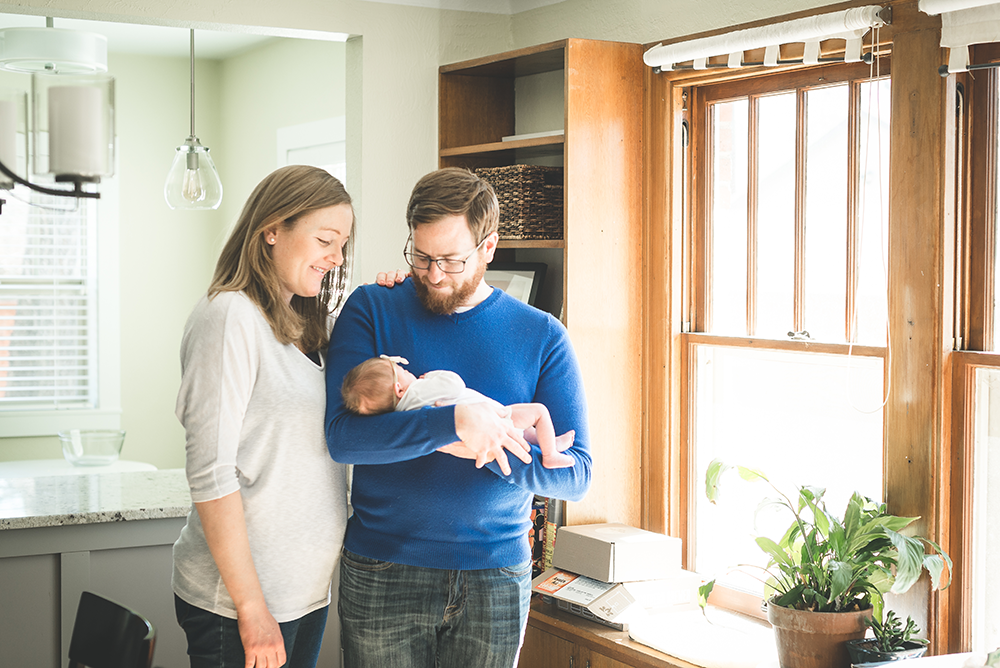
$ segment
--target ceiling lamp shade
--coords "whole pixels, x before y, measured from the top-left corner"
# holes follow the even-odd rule
[[[107,37],[95,33],[46,27],[42,28],[9,28],[0,30],[0,67],[10,71],[30,73],[45,72],[55,74],[87,74],[107,71]]]
[[[107,39],[102,35],[82,31],[54,29],[50,17],[45,28],[9,28],[0,30],[0,69],[31,74],[31,113],[27,112],[22,94],[17,93],[0,100],[0,188],[9,189],[18,184],[47,195],[87,198],[100,198],[93,186],[104,176],[113,176],[115,149],[114,103],[114,79],[107,73]],[[32,136],[30,156],[32,172],[37,175],[51,175],[57,183],[72,183],[73,189],[45,187],[29,181],[17,171],[28,172],[18,157],[18,144]]]
[[[177,149],[164,188],[164,196],[170,209],[217,209],[221,203],[223,194],[222,184],[208,148],[201,144],[195,132],[194,31],[190,30],[190,135]]]

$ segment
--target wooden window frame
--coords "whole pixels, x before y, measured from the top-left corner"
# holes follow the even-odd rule
[[[962,533],[961,508],[955,506],[957,463],[962,454],[953,435],[961,414],[952,407],[962,393],[953,389],[952,377],[958,368],[951,344],[955,335],[955,169],[954,104],[957,75],[942,79],[936,70],[947,59],[939,44],[941,19],[921,13],[914,2],[891,0],[892,24],[881,29],[881,44],[890,45],[894,58],[890,137],[889,288],[891,363],[886,364],[891,390],[885,409],[885,458],[886,498],[893,513],[920,516],[916,530],[952,547]],[[688,382],[684,351],[688,332],[701,315],[688,305],[699,303],[689,261],[685,261],[692,231],[684,226],[698,200],[683,178],[687,153],[682,141],[684,123],[690,119],[692,105],[683,92],[693,84],[756,76],[760,71],[713,70],[660,73],[648,68],[645,75],[644,161],[644,302],[643,527],[683,538],[688,534],[685,499],[689,485],[684,433],[687,426],[680,403]],[[929,635],[932,654],[964,651],[960,590],[956,587],[940,593],[918,586],[909,592],[906,605]],[[817,14],[818,10],[808,10],[683,39],[687,39]],[[952,558],[963,558],[951,549]]]
[[[797,125],[796,135],[794,232],[795,236],[793,330],[804,330],[805,267],[806,109],[804,102],[807,91],[845,83],[849,86],[849,105],[852,110],[848,126],[847,199],[844,204],[847,216],[846,280],[845,285],[844,341],[852,341],[851,316],[856,299],[858,263],[860,257],[857,178],[860,167],[859,114],[861,105],[860,88],[874,69],[868,64],[858,63],[805,68],[762,77],[696,84],[686,88],[691,113],[688,122],[691,136],[703,139],[700,145],[693,139],[686,159],[691,165],[691,180],[693,188],[690,217],[686,219],[694,245],[691,268],[685,273],[691,277],[693,302],[688,310],[698,316],[692,319],[690,332],[712,332],[712,304],[709,296],[712,277],[711,239],[712,235],[711,180],[705,176],[712,171],[710,142],[714,132],[711,110],[713,104],[732,100],[749,99],[749,127],[756,127],[757,103],[761,97],[778,93],[795,93]],[[756,283],[757,249],[756,240],[758,148],[755,133],[751,133],[748,151],[746,337],[756,337]],[[882,77],[890,76],[888,57],[883,57],[877,67]],[[724,336],[739,336],[733,333],[716,332]]]

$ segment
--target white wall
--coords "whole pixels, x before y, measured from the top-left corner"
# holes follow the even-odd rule
[[[260,178],[276,167],[276,130],[280,127],[344,114],[345,44],[294,39],[276,39],[225,61],[196,62],[196,133],[215,157],[225,188],[224,205],[217,211],[170,211],[164,201],[161,189],[175,149],[189,134],[189,59],[110,54],[109,70],[115,76],[119,163],[120,219],[119,223],[120,271],[122,428],[127,432],[123,458],[149,462],[161,468],[184,466],[184,434],[172,411],[180,378],[178,353],[183,326],[190,311],[208,286],[220,248],[245,199]],[[58,458],[62,455],[55,437],[0,439],[0,459]]]
[[[359,219],[360,236],[355,281],[370,281],[378,270],[399,266],[406,234],[403,213],[412,184],[437,165],[437,67],[442,64],[570,37],[580,37],[645,43],[831,4],[814,0],[670,0],[568,0],[511,17],[400,6],[361,0],[241,0],[177,0],[166,4],[152,0],[23,0],[18,4],[0,3],[0,12],[19,13],[218,29],[268,28],[286,32],[299,30],[341,32],[356,35],[345,47],[346,68],[349,177]],[[261,97],[252,83],[254,73],[268,71],[285,46],[267,45],[268,54],[250,54],[225,65],[200,64],[198,72],[198,136],[215,152],[227,191],[220,212],[167,216],[159,188],[174,145],[187,136],[187,59],[134,68],[113,59],[113,67],[121,69],[118,88],[120,117],[131,105],[149,101],[154,106],[133,126],[121,124],[122,190],[122,308],[123,426],[129,431],[125,456],[165,467],[183,464],[183,437],[171,411],[179,378],[176,361],[180,332],[191,305],[207,284],[225,230],[251,187],[270,169],[256,163],[256,154],[274,156],[270,135],[248,145],[236,138],[238,130],[256,131],[255,109],[279,123],[296,115],[296,104],[307,98],[327,105],[320,89],[334,80],[315,68],[302,69],[303,80],[287,82],[276,95]],[[61,456],[53,439],[8,439],[0,442],[0,460]],[[214,103],[206,91],[223,76],[219,68],[244,82],[238,88],[254,91],[249,101],[225,83]],[[140,140],[158,147],[147,156],[136,153]],[[135,182],[141,175],[155,175],[148,184]]]

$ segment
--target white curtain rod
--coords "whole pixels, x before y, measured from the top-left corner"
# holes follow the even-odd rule
[[[643,57],[646,65],[666,70],[673,69],[678,62],[694,61],[697,69],[704,68],[707,58],[729,54],[729,67],[739,67],[743,51],[766,48],[765,64],[773,65],[777,64],[778,47],[783,44],[803,42],[807,44],[805,62],[818,62],[818,43],[824,39],[839,38],[847,39],[849,44],[847,60],[860,60],[861,39],[868,29],[883,26],[886,22],[880,15],[882,7],[873,5],[825,14],[703,38],[667,45],[658,45],[647,50]]]

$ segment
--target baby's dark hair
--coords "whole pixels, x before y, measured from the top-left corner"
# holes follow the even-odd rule
[[[383,358],[375,357],[366,360],[349,371],[344,379],[341,390],[344,405],[351,412],[360,415],[374,415],[393,411],[396,403],[394,388],[394,377],[393,362]]]

